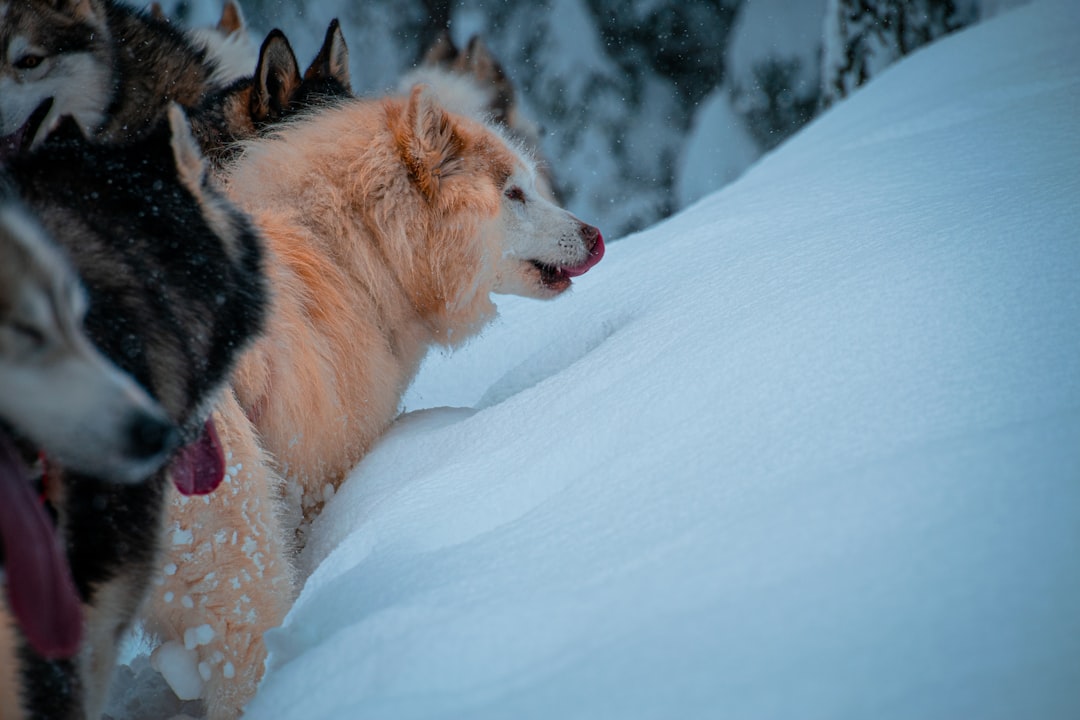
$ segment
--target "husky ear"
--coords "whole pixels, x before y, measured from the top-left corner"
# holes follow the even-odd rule
[[[504,124],[509,124],[509,117],[514,104],[514,89],[501,64],[492,53],[479,35],[475,35],[470,39],[466,50],[458,61],[459,71],[474,76],[481,85],[490,87],[493,93],[487,108],[495,121]]]
[[[426,197],[433,200],[442,179],[461,171],[463,141],[455,128],[455,123],[424,85],[415,85],[411,92],[402,124],[395,134],[401,156],[409,171],[411,178]]]
[[[301,81],[296,57],[284,33],[278,29],[274,29],[269,34],[261,47],[250,98],[249,110],[252,120],[258,122],[280,117],[287,108]]]
[[[470,39],[464,52],[458,62],[461,70],[472,74],[478,79],[485,82],[496,82],[506,75],[501,65],[479,35],[474,35]]]
[[[448,30],[444,29],[439,34],[424,55],[420,63],[425,66],[448,66],[454,62],[459,56],[459,51],[453,42]]]
[[[180,180],[196,198],[201,195],[205,174],[205,161],[198,145],[191,131],[188,120],[184,112],[178,104],[171,102],[168,112],[168,119],[170,131],[170,144]]]
[[[166,22],[170,21],[166,13],[165,13],[161,4],[155,0],[155,1],[150,4],[147,11],[150,17],[157,21]]]
[[[217,29],[227,36],[244,30],[245,26],[245,21],[239,4],[233,0],[229,0],[224,5],[221,16],[217,24]]]
[[[304,80],[311,80],[323,78],[337,80],[346,90],[351,91],[348,50],[339,21],[336,17],[329,24],[322,47],[304,74]]]

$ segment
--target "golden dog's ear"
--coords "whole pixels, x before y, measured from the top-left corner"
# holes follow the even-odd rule
[[[351,91],[349,68],[349,57],[348,50],[339,22],[336,17],[331,22],[327,30],[323,45],[304,75],[304,80],[312,80],[322,78],[337,80],[344,88]]]
[[[395,134],[401,156],[409,172],[411,178],[426,197],[433,200],[442,180],[460,171],[462,167],[463,140],[456,130],[454,121],[424,85],[417,85],[412,89],[402,123]]]
[[[250,97],[249,112],[252,120],[258,122],[275,119],[281,116],[288,107],[301,81],[298,65],[295,55],[284,33],[278,29],[274,29],[268,35],[261,48],[254,78],[254,83]]]

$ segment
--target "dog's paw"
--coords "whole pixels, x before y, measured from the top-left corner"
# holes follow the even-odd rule
[[[189,649],[177,641],[168,641],[159,646],[151,655],[151,664],[162,676],[178,698],[182,700],[193,700],[201,698],[204,680],[199,671],[198,654],[194,648]]]

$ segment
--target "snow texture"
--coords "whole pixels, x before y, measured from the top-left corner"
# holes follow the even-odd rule
[[[1080,716],[1080,324],[1080,148],[1075,127],[1080,113],[1080,6],[1073,0],[1043,0],[954,35],[903,59],[751,168],[741,179],[658,226],[610,245],[607,258],[566,296],[549,304],[506,297],[498,320],[482,337],[452,355],[431,355],[404,401],[408,410],[329,502],[300,561],[307,583],[282,628],[269,633],[268,673],[248,711],[249,718],[880,718],[1074,718]]]

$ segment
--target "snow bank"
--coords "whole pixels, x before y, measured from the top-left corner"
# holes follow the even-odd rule
[[[482,338],[451,356],[432,356],[407,396],[407,412],[328,505],[302,558],[307,585],[282,628],[269,634],[269,671],[249,710],[250,718],[960,718],[1073,718],[1080,715],[1080,279],[1080,43],[1080,11],[1073,0],[1028,5],[912,55],[822,117],[727,188],[653,229],[610,245],[608,257],[566,297],[547,304],[507,298],[499,320]]]

